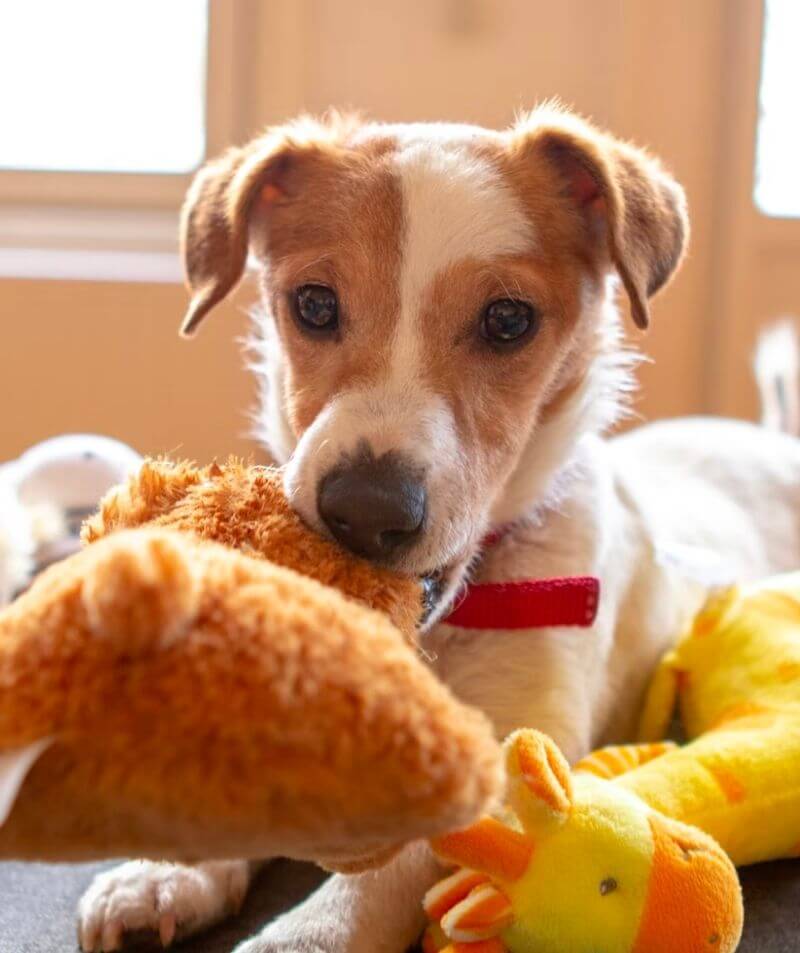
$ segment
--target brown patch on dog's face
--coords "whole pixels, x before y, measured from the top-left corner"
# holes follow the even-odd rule
[[[602,235],[577,212],[556,170],[544,161],[527,161],[505,143],[476,143],[475,154],[492,165],[514,192],[530,220],[537,244],[534,254],[510,256],[486,262],[468,260],[452,266],[435,278],[421,311],[421,324],[426,328],[426,380],[437,393],[444,394],[455,415],[464,451],[477,478],[472,484],[469,504],[475,509],[505,485],[538,422],[551,420],[581,387],[597,353],[596,333],[597,309],[587,305],[602,298],[608,257]],[[491,300],[511,297],[533,305],[539,330],[520,347],[500,352],[487,346],[476,331],[482,311]]]
[[[298,439],[335,395],[348,388],[366,386],[377,379],[384,368],[399,307],[399,280],[402,227],[402,201],[398,182],[385,159],[390,143],[383,141],[362,151],[354,150],[338,160],[318,162],[312,173],[303,175],[302,186],[288,199],[262,205],[255,213],[252,229],[254,251],[269,266],[262,274],[262,292],[275,319],[288,361],[288,405],[290,422]],[[299,287],[311,284],[325,285],[336,292],[339,310],[339,330],[332,336],[319,336],[301,329],[294,313],[294,294]]]
[[[444,396],[453,411],[466,456],[486,477],[491,487],[501,486],[516,461],[516,452],[527,437],[554,384],[580,317],[580,273],[569,258],[551,262],[516,256],[496,260],[491,263],[468,261],[453,265],[435,279],[421,309],[421,322],[428,330],[426,338],[425,384]],[[531,305],[537,327],[534,333],[519,345],[500,351],[484,341],[479,329],[482,314],[490,302],[512,297]],[[485,495],[485,487],[475,489]]]

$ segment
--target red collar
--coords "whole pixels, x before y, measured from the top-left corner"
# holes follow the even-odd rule
[[[474,629],[524,629],[559,626],[590,627],[595,621],[599,601],[600,583],[597,577],[586,576],[542,579],[500,583],[473,584],[467,587],[463,596],[443,622],[448,625]]]
[[[557,626],[590,627],[595,621],[599,604],[600,582],[596,576],[578,576],[496,583],[472,584],[468,586],[448,616],[442,620],[445,624],[470,629],[496,629],[515,630]],[[507,532],[505,528],[490,534],[484,540],[484,548],[498,543]]]

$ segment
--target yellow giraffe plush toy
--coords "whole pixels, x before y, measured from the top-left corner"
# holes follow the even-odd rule
[[[743,915],[736,866],[800,854],[800,573],[793,573],[744,589],[734,587],[708,601],[676,648],[665,656],[653,680],[642,717],[640,745],[603,749],[578,764],[572,774],[552,740],[527,729],[506,740],[509,812],[433,842],[439,855],[460,867],[427,894],[425,905],[432,924],[425,937],[426,953],[448,947],[451,953],[729,953],[739,945]],[[663,741],[677,702],[689,743],[682,747]]]

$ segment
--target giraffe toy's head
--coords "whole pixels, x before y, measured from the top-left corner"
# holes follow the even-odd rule
[[[506,743],[509,813],[501,819],[487,817],[467,830],[436,839],[434,849],[445,860],[459,865],[457,871],[430,890],[424,905],[433,925],[426,935],[427,950],[451,948],[451,953],[729,953],[737,948],[742,926],[741,894],[735,868],[715,841],[695,828],[667,818],[622,787],[587,773],[572,773],[553,741],[537,731],[525,730],[513,734]]]

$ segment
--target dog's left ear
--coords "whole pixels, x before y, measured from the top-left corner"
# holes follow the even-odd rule
[[[584,216],[589,241],[598,246],[618,274],[630,300],[632,317],[638,327],[644,329],[649,325],[648,300],[666,284],[680,263],[687,242],[689,229],[685,196],[682,188],[646,153],[599,131],[587,122],[567,112],[546,107],[535,111],[519,123],[512,132],[513,148],[523,151],[525,160],[537,159],[553,167],[561,182],[564,198]]]

